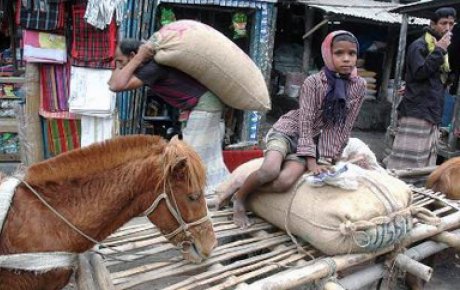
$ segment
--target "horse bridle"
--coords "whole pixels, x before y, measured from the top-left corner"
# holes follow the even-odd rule
[[[208,221],[211,222],[211,220],[206,211],[206,215],[198,220],[188,223],[184,220],[181,214],[172,190],[170,192],[171,197],[166,193],[165,189],[153,202],[151,206],[144,211],[143,215],[147,217],[153,213],[158,206],[160,202],[164,199],[167,207],[172,216],[176,219],[179,225],[176,229],[169,233],[165,233],[163,234],[168,240],[182,232],[186,235],[187,240],[182,241],[178,244],[178,248],[183,252],[187,251],[193,244],[194,240],[193,236],[189,230],[189,227],[199,225]],[[188,245],[188,247],[184,246]]]
[[[147,217],[155,210],[162,199],[164,199],[170,212],[179,223],[179,227],[170,233],[164,234],[165,237],[169,239],[175,236],[182,231],[188,239],[179,243],[177,247],[183,252],[186,252],[193,244],[193,237],[189,230],[189,227],[201,224],[207,221],[211,221],[206,211],[206,216],[187,224],[182,217],[175,198],[171,190],[171,193],[173,204],[171,203],[170,198],[165,189],[164,192],[155,199],[152,204],[143,214]],[[47,207],[71,228],[86,239],[94,243],[117,252],[120,252],[109,246],[107,246],[84,233],[58,212],[28,183],[21,178],[13,177],[23,184]],[[187,248],[183,247],[186,245],[190,246]],[[163,188],[166,189],[166,184]]]

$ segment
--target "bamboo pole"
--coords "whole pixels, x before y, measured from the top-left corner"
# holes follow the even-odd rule
[[[428,167],[416,168],[400,169],[397,169],[389,170],[390,174],[394,175],[398,177],[404,177],[423,176],[428,175],[432,173],[437,167],[438,166],[432,166]]]
[[[90,257],[90,264],[94,270],[93,274],[95,279],[94,280],[100,290],[115,290],[115,288],[112,282],[109,271],[107,270],[101,257],[97,254],[91,254]]]
[[[321,21],[321,22],[316,25],[302,36],[303,39],[306,39],[308,37],[317,30],[321,28],[324,25],[328,23],[329,19],[326,18]]]
[[[444,232],[437,235],[432,238],[433,241],[444,243],[450,247],[454,248],[458,251],[460,251],[460,236],[448,232]]]
[[[396,257],[395,261],[395,265],[399,267],[401,269],[412,274],[417,277],[427,282],[430,280],[433,273],[433,269],[432,268],[412,259],[406,255],[404,254],[398,254]]]
[[[287,289],[313,282],[315,280],[323,278],[330,274],[331,270],[331,263],[327,263],[323,258],[313,264],[291,270],[284,271],[249,285],[248,289]],[[412,230],[408,237],[402,243],[406,245],[422,240],[451,228],[460,226],[460,212],[457,212],[441,219],[441,223],[438,227],[429,225],[420,225]],[[334,263],[337,271],[357,265],[370,260],[378,256],[393,251],[393,246],[374,253],[352,254],[335,256],[330,258]]]
[[[94,281],[92,273],[92,269],[91,265],[89,261],[89,253],[81,253],[78,258],[79,262],[79,266],[75,276],[77,288],[79,290],[98,290],[97,286],[94,283]]]
[[[350,275],[339,280],[340,284],[344,286],[347,290],[355,290],[363,288],[378,279],[383,277],[388,273],[383,263],[379,263],[381,264],[376,264],[354,273]],[[444,243],[429,241],[427,241],[412,248],[405,252],[405,255],[415,260],[422,260],[449,247]],[[450,234],[459,237],[460,233],[460,229],[448,234]]]
[[[342,287],[342,286],[337,283],[333,282],[327,282],[324,286],[323,290],[346,290],[346,289]]]

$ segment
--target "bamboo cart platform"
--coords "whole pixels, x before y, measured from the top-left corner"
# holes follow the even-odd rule
[[[254,224],[246,229],[239,229],[232,223],[232,212],[229,208],[217,211],[210,211],[219,245],[213,252],[210,258],[200,264],[192,264],[183,260],[179,251],[173,247],[147,219],[139,219],[134,223],[127,224],[105,240],[104,244],[116,249],[100,248],[99,251],[108,255],[103,258],[96,254],[80,255],[80,268],[77,274],[77,289],[94,289],[89,286],[81,285],[91,280],[95,281],[95,289],[214,289],[286,289],[310,283],[331,275],[330,263],[334,264],[334,271],[344,271],[354,266],[364,264],[368,266],[365,271],[375,271],[374,276],[383,276],[386,270],[383,265],[374,263],[375,258],[390,253],[393,249],[383,249],[377,253],[343,255],[330,257],[324,255],[306,243],[298,241],[305,251],[298,251],[297,246],[285,232],[254,216],[250,216]],[[460,212],[458,203],[444,199],[444,195],[422,188],[413,188],[413,205],[430,207],[441,220],[441,225],[435,226],[417,224],[406,240],[406,248],[410,248],[418,241],[418,247],[431,247],[429,255],[446,248],[454,246],[460,247],[460,236],[455,236],[457,244],[430,241],[431,238],[447,231],[452,231],[460,227]],[[417,267],[417,271],[424,271],[425,279],[431,276],[430,268],[415,261],[426,257],[416,249],[409,249],[403,256],[410,256],[411,265]],[[364,273],[358,273],[361,281]],[[340,280],[346,284],[347,277]]]

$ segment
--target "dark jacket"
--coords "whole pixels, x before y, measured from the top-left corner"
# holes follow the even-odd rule
[[[441,73],[440,68],[444,61],[444,56],[446,52],[442,49],[438,47],[430,54],[423,36],[413,42],[409,47],[407,53],[406,76],[405,74],[406,87],[405,94],[398,108],[401,117],[413,117],[426,120],[436,125],[441,123],[444,100],[445,87],[441,80]]]

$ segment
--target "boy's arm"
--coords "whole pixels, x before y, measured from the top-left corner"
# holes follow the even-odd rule
[[[296,155],[300,156],[311,157],[316,159],[316,146],[313,140],[313,122],[318,109],[317,98],[316,93],[315,95],[316,87],[315,89],[316,84],[314,78],[309,76],[305,81],[302,87],[300,96],[299,97],[299,137]]]

